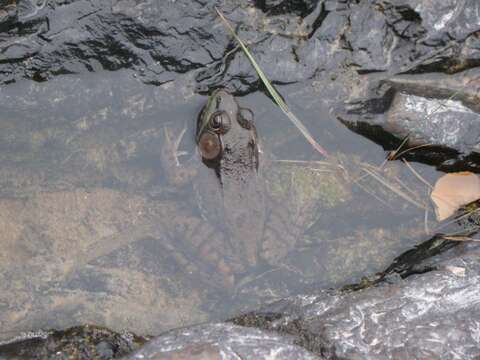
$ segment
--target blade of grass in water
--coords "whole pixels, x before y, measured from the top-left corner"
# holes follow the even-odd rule
[[[329,156],[328,152],[315,140],[308,130],[303,124],[289,109],[287,105],[279,95],[253,57],[243,42],[237,35],[228,21],[217,7],[214,7],[217,13],[232,35],[240,45],[242,49],[251,63],[261,80],[276,103],[286,115],[299,130],[306,139],[319,153],[328,158]]]
[[[399,188],[392,184],[387,181],[380,175],[376,173],[376,172],[365,167],[363,167],[362,170],[369,174],[372,178],[376,180],[384,186],[395,193],[398,196],[409,202],[417,207],[421,209],[425,209],[426,207],[425,205],[418,202],[409,196]]]

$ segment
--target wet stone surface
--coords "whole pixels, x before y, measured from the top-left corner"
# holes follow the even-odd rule
[[[221,323],[196,326],[185,330],[176,330],[155,339],[139,351],[130,355],[127,359],[154,359],[159,357],[167,359],[220,359],[249,358],[254,357],[262,359],[273,356],[278,359],[319,359],[319,357],[296,345],[294,337],[276,334],[272,332]]]
[[[134,335],[128,332],[116,333],[104,328],[86,325],[81,327],[71,328],[64,331],[55,331],[47,332],[27,333],[17,338],[13,341],[0,344],[0,359],[79,359],[85,360],[90,359],[109,359],[118,358],[126,355],[139,347],[146,342],[146,339]]]
[[[217,2],[177,1],[160,5],[154,1],[131,1],[127,0],[103,1],[62,1],[46,0],[39,2],[8,2],[2,22],[4,30],[1,36],[6,39],[0,49],[0,66],[1,82],[6,83],[26,78],[42,81],[61,74],[132,68],[144,82],[158,84],[174,80],[179,73],[195,72],[195,82],[202,88],[224,85],[243,90],[253,90],[257,84],[256,77],[240,51],[236,50],[213,10]],[[476,16],[479,4],[474,0],[445,2],[440,7],[430,0],[376,2],[364,0],[357,3],[327,0],[308,2],[239,2],[222,4],[222,10],[239,28],[241,37],[248,42],[258,61],[272,81],[285,83],[305,80],[319,73],[350,66],[360,73],[383,71],[390,73],[428,71],[454,72],[478,64],[478,32],[480,25]],[[236,76],[242,74],[241,80]]]
[[[479,283],[480,278],[478,262],[479,246],[471,243],[458,246],[441,254],[409,265],[423,266],[432,270],[422,274],[408,276],[404,279],[392,277],[376,286],[353,292],[323,291],[286,299],[256,312],[236,317],[230,321],[238,326],[227,324],[208,324],[176,331],[160,336],[132,355],[128,359],[153,358],[166,354],[181,354],[191,347],[214,346],[224,350],[222,359],[233,359],[237,356],[267,359],[267,353],[276,353],[276,359],[304,358],[321,359],[354,358],[391,359],[417,357],[429,357],[439,359],[474,359],[478,357],[480,340],[477,335],[480,322],[479,311],[480,302]],[[267,335],[271,339],[276,336],[282,336],[281,344],[267,340]],[[418,258],[425,254],[423,249],[412,250]],[[293,343],[299,348],[291,353]]]
[[[328,358],[406,358],[414,356],[450,359],[457,357],[473,359],[479,356],[478,348],[480,340],[477,335],[479,322],[478,310],[480,305],[478,282],[480,278],[477,259],[479,250],[478,244],[463,244],[442,254],[417,263],[417,267],[423,266],[434,270],[422,274],[412,275],[403,280],[392,278],[386,283],[376,287],[345,294],[325,293],[315,296],[303,296],[284,301],[265,309],[265,315],[258,314],[238,318],[233,322],[287,333],[299,336],[301,345],[318,353],[318,345],[322,345],[322,354]],[[273,317],[269,313],[280,313],[285,315]]]
[[[388,148],[398,146],[400,142],[408,137],[406,145],[410,147],[420,146],[420,150],[412,155],[414,159],[426,161],[446,170],[456,163],[458,167],[477,169],[475,160],[478,156],[480,140],[479,126],[480,118],[478,93],[480,86],[480,74],[477,68],[447,76],[436,74],[414,75],[401,75],[380,80],[367,91],[367,99],[353,100],[346,105],[346,112],[339,116],[342,122],[355,131],[366,136]]]

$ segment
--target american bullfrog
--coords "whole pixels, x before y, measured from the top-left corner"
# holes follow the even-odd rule
[[[196,257],[200,270],[192,270],[213,274],[222,278],[223,284],[233,285],[236,278],[256,269],[261,264],[278,266],[289,251],[293,249],[304,229],[318,208],[318,197],[311,194],[301,197],[301,203],[292,199],[297,193],[288,190],[274,182],[280,179],[287,182],[294,179],[297,185],[305,186],[307,182],[289,169],[286,174],[273,169],[260,156],[258,138],[251,111],[240,107],[236,99],[224,89],[217,89],[212,93],[197,119],[195,139],[197,150],[193,164],[181,164],[178,159],[180,153],[178,149],[185,130],[175,137],[170,129],[165,128],[165,141],[162,150],[161,162],[169,184],[183,186],[192,183],[196,194],[196,201],[203,221],[185,220],[174,237],[188,243],[185,247],[190,247],[190,260]],[[321,184],[316,183],[313,187],[321,189]]]
[[[200,168],[205,173],[197,178],[195,184],[198,194],[208,195],[200,197],[199,206],[204,209],[203,214],[210,222],[223,225],[223,229],[234,257],[240,259],[250,266],[256,266],[260,240],[263,234],[265,219],[264,183],[258,171],[259,167],[259,152],[256,129],[253,122],[253,116],[250,110],[240,108],[234,97],[223,89],[213,92],[198,118],[196,132],[196,141],[202,161],[207,168]],[[216,178],[212,180],[212,171]]]
[[[189,164],[180,164],[178,147],[183,136],[184,131],[175,139],[170,129],[165,128],[165,141],[162,150],[161,162],[169,183],[177,186],[181,186],[192,183],[195,191],[197,204],[204,221],[194,226],[191,220],[181,226],[183,234],[176,233],[175,237],[182,238],[193,245],[199,258],[217,269],[206,272],[216,271],[224,274],[227,283],[232,283],[234,274],[242,273],[257,265],[260,242],[264,232],[265,218],[264,183],[259,173],[259,152],[256,130],[253,121],[253,115],[250,110],[240,108],[234,97],[222,88],[212,93],[197,119],[195,140],[197,147],[196,158]]]

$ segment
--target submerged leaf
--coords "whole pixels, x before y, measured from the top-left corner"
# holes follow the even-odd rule
[[[441,221],[451,216],[461,207],[480,198],[480,177],[473,173],[469,172],[459,172],[446,174],[439,178],[435,184],[430,197],[436,206],[436,216],[438,221]]]

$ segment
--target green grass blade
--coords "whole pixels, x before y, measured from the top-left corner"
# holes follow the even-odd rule
[[[289,109],[287,105],[279,95],[255,60],[242,40],[238,37],[233,28],[228,21],[217,7],[214,7],[217,13],[232,35],[240,45],[240,46],[251,63],[261,80],[276,103],[290,120],[295,125],[310,144],[321,154],[326,157],[329,157],[328,152],[316,141],[308,130],[303,124]]]

